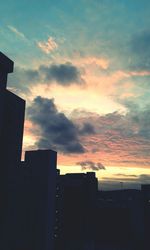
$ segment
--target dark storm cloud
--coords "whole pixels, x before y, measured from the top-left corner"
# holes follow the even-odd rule
[[[37,125],[39,128],[40,138],[37,144],[38,147],[43,149],[50,148],[60,151],[64,153],[84,153],[84,149],[79,141],[78,136],[78,132],[76,127],[72,121],[67,118],[64,114],[59,112],[56,107],[53,99],[51,99],[43,98],[39,96],[34,99],[34,100],[32,104],[28,109],[28,114],[27,112],[28,119],[30,119],[31,120],[33,124]]]
[[[95,134],[95,130],[93,125],[87,122],[86,122],[82,125],[81,129],[79,126],[79,131],[80,135],[84,135]]]
[[[52,64],[48,66],[42,65],[37,69],[27,69],[16,67],[14,71],[14,73],[9,75],[8,84],[8,86],[13,88],[17,90],[16,91],[25,93],[30,91],[30,87],[39,83],[42,84],[51,84],[55,82],[60,85],[66,86],[76,83],[74,84],[79,84],[79,85],[84,83],[83,79],[82,79],[80,70],[77,67],[70,63],[67,63],[63,64]]]
[[[54,80],[60,84],[65,85],[69,85],[74,82],[79,83],[83,83],[83,79],[82,81],[80,73],[78,69],[78,68],[73,65],[70,63],[65,63],[67,64],[63,64],[55,65],[55,64],[48,66],[50,67],[45,66],[41,66],[40,69],[40,71],[44,73],[46,82]]]
[[[150,70],[150,30],[145,30],[147,31],[143,31],[133,36],[130,42],[130,61],[131,59],[130,66],[131,68],[137,70]]]
[[[104,170],[107,169],[103,166],[104,165],[99,162],[96,163],[92,161],[87,161],[89,160],[85,161],[77,162],[76,165],[81,166],[82,170],[92,170],[96,171],[100,170]]]

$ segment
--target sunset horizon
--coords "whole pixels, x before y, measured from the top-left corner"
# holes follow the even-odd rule
[[[41,5],[40,1],[31,0],[31,5],[26,1],[6,1],[1,2],[0,50],[15,62],[14,73],[8,75],[8,89],[26,100],[26,116],[24,129],[23,150],[23,156],[25,151],[40,149],[51,149],[58,152],[58,167],[62,174],[68,173],[87,172],[95,171],[99,182],[99,189],[105,190],[112,189],[133,188],[140,189],[141,184],[150,184],[150,90],[149,86],[150,76],[150,35],[149,22],[150,6],[149,1],[122,1],[114,0],[110,2],[106,0],[101,1],[79,0],[75,4],[73,0],[51,1],[45,0]]]

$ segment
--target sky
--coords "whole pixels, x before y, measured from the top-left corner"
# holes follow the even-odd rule
[[[99,181],[99,189],[135,188],[140,188],[141,183],[150,183],[150,71],[150,0],[61,0],[29,0],[1,0],[0,17],[0,50],[15,62],[14,73],[9,75],[8,84],[8,89],[26,100],[26,113],[23,150],[40,149],[52,149],[58,151],[58,167],[62,173],[95,171]]]

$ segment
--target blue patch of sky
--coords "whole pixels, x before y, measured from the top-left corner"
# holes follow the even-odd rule
[[[5,30],[6,33],[11,32],[6,29],[7,25],[12,25],[25,35],[30,42],[30,45],[16,38],[12,35],[5,34],[1,38],[6,42],[1,42],[3,50],[7,46],[9,51],[13,48],[16,54],[20,53],[20,51],[25,54],[30,53],[29,58],[42,56],[40,51],[36,46],[36,41],[46,40],[50,36],[55,37],[58,43],[61,38],[65,38],[65,42],[60,45],[60,52],[62,56],[66,54],[70,55],[74,50],[91,55],[106,55],[111,57],[116,56],[116,58],[126,57],[128,46],[128,42],[133,34],[136,34],[139,30],[148,29],[150,24],[149,13],[150,2],[145,0],[144,1],[126,0],[80,0],[75,2],[74,0],[58,0],[60,1],[46,0],[41,1],[35,0],[13,0],[6,0],[1,2],[0,17],[1,15],[1,28]]]

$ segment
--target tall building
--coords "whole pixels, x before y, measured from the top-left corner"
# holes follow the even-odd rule
[[[23,131],[24,119],[25,105],[25,101],[20,98],[6,89],[0,89],[0,153],[1,151],[0,158],[0,164],[2,169],[3,167],[3,171],[6,171],[12,174],[14,173],[14,167],[20,162],[21,158],[22,145]]]
[[[13,62],[8,58],[1,53],[0,54],[0,65],[1,69],[0,76],[0,89],[0,153],[1,151],[0,157],[0,161],[1,171],[6,173],[14,173],[14,169],[13,169],[16,165],[16,164],[20,162],[21,158],[22,143],[23,133],[24,120],[25,106],[25,101],[11,92],[6,89],[7,77],[6,68],[8,72],[14,71],[13,70]]]
[[[24,119],[25,105],[25,101],[11,92],[6,89],[7,79],[7,74],[13,72],[13,62],[2,53],[0,51],[0,195],[1,199],[0,212],[1,219],[0,227],[2,239],[0,239],[0,245],[2,245],[2,249],[11,249],[7,245],[9,244],[8,239],[9,234],[11,239],[12,232],[11,234],[11,226],[13,225],[12,220],[14,220],[14,214],[12,214],[14,210],[13,206],[14,206],[13,202],[15,198],[13,191],[15,181],[16,169],[21,159],[22,142],[23,134]]]

